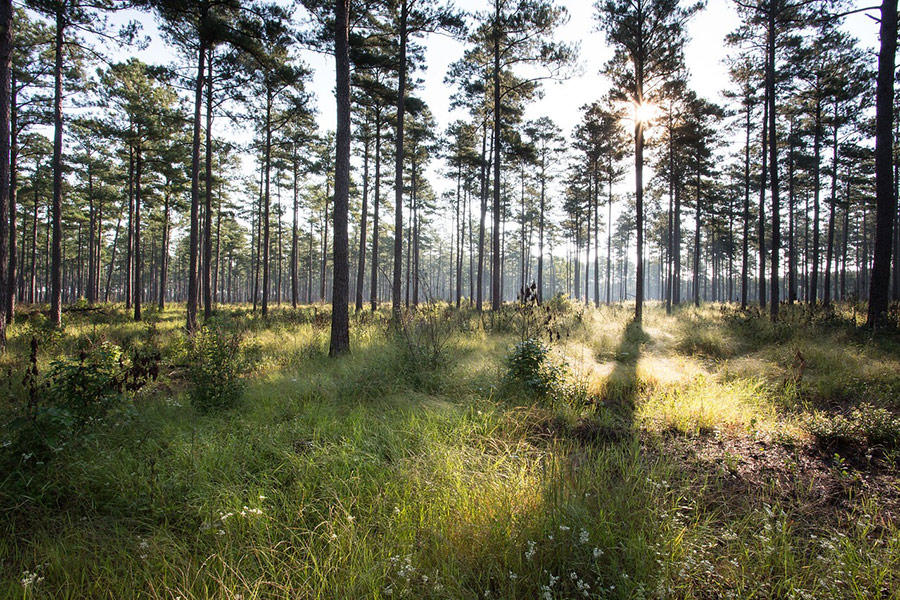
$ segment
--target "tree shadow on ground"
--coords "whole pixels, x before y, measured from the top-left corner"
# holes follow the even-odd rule
[[[607,442],[619,442],[634,438],[637,433],[634,421],[635,408],[641,385],[638,376],[637,367],[641,352],[642,345],[650,340],[639,322],[630,321],[623,331],[614,355],[615,366],[608,376],[601,389],[593,416],[589,419],[582,419],[572,431],[572,436],[584,442],[602,443]]]

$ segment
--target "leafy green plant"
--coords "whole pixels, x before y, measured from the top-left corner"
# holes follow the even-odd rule
[[[189,343],[187,355],[188,361],[187,373],[190,384],[189,395],[192,405],[203,412],[231,408],[239,402],[244,390],[243,372],[252,366],[253,360],[245,347],[243,331],[236,329],[230,330],[219,324],[205,326],[193,336]]]
[[[65,358],[53,361],[45,377],[41,378],[37,369],[38,338],[33,336],[30,364],[23,382],[28,394],[28,400],[22,412],[7,425],[11,439],[7,446],[13,457],[21,457],[24,463],[33,456],[42,461],[51,453],[59,450],[74,437],[84,433],[90,424],[101,419],[125,398],[124,383],[130,364],[120,346],[105,341],[92,348],[83,350],[74,358]]]
[[[882,446],[891,449],[900,445],[900,419],[888,410],[864,402],[847,414],[830,415],[822,412],[816,412],[807,420],[807,428],[821,445],[829,448],[842,445],[851,446]]]
[[[511,393],[518,393],[533,397],[546,398],[559,388],[565,378],[565,368],[553,360],[548,346],[533,338],[530,338],[516,344],[507,358],[507,370],[504,380],[504,385]]]

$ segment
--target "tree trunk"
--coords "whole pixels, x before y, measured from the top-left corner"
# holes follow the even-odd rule
[[[13,10],[11,0],[0,0],[0,351],[5,350],[6,340],[6,330],[11,314],[11,305],[14,295],[14,277],[9,267],[9,261],[15,254],[15,234],[10,235],[10,219],[15,217],[10,212],[10,132],[11,82],[11,64],[13,29]]]
[[[51,274],[50,281],[51,322],[58,327],[61,326],[62,282],[62,144],[63,129],[62,90],[65,18],[64,8],[61,4],[57,9],[56,18],[55,46],[54,87],[53,111],[54,133],[52,167],[53,173]]]
[[[273,100],[271,90],[267,82],[266,97],[265,126],[264,183],[263,209],[261,218],[263,231],[262,244],[262,283],[261,314],[265,320],[268,315],[268,303],[270,268],[270,198],[272,131],[271,121]]]
[[[813,220],[812,224],[813,232],[812,264],[810,268],[810,283],[807,292],[809,305],[817,304],[818,293],[820,234],[819,224],[820,216],[820,174],[822,125],[821,124],[821,103],[817,98],[815,109],[814,125],[813,176]]]
[[[159,312],[162,313],[165,309],[167,287],[168,269],[169,228],[170,208],[169,204],[170,200],[167,191],[164,195],[164,205],[161,246],[160,265],[159,305]]]
[[[826,258],[824,278],[824,283],[823,304],[829,307],[832,297],[832,277],[831,268],[834,255],[835,222],[836,216],[837,194],[838,149],[837,101],[835,101],[834,112],[835,124],[833,130],[833,149],[831,183],[831,196],[826,244]]]
[[[795,241],[795,144],[794,121],[792,117],[789,138],[789,155],[788,202],[788,207],[789,211],[788,216],[789,221],[788,242],[788,303],[793,304],[797,299],[797,273]]]
[[[333,357],[350,352],[349,331],[349,259],[348,236],[348,213],[350,178],[350,124],[351,120],[350,101],[349,28],[348,16],[350,0],[339,0],[336,5],[335,42],[337,115],[336,140],[334,223],[334,271],[332,301],[332,319],[329,355]]]
[[[480,314],[483,310],[483,280],[485,240],[485,226],[487,206],[487,175],[486,171],[487,161],[486,147],[487,133],[487,125],[485,120],[483,128],[480,174],[480,222],[478,248],[478,259],[476,289],[476,311]],[[492,132],[491,153],[493,150],[494,141]]]
[[[9,268],[7,276],[6,323],[12,323],[14,318],[18,275],[17,274],[17,246],[16,231],[17,209],[17,195],[18,123],[17,94],[15,76],[10,66],[9,78],[10,82],[9,90],[9,188]],[[6,68],[6,50],[7,36],[10,40],[10,54],[11,56],[12,16],[8,24],[6,20],[7,0],[1,0],[0,5],[0,120],[8,113],[2,107],[4,94],[6,89],[3,77],[2,70]],[[0,156],[3,151],[0,147]]]
[[[897,13],[897,0],[883,0],[881,10],[880,38],[881,44],[879,55],[876,96],[876,225],[873,262],[870,286],[867,325],[872,328],[882,325],[887,319],[888,296],[893,222],[897,206],[893,193],[892,176],[892,149],[893,89],[898,30]]]
[[[360,224],[359,239],[359,246],[357,270],[357,277],[355,295],[355,309],[358,313],[363,310],[363,292],[365,273],[366,243],[366,237],[368,210],[369,168],[369,154],[370,142],[368,128],[364,133],[364,157],[363,180],[363,191]],[[368,127],[368,121],[365,126]]]
[[[382,125],[381,112],[381,107],[379,106],[376,113],[376,120],[375,161],[375,179],[374,188],[373,211],[372,249],[371,268],[371,286],[370,293],[371,309],[373,313],[377,309],[378,297],[378,275],[379,253],[379,217],[380,195],[381,161],[381,129]]]
[[[142,158],[142,150],[140,138],[141,132],[138,127],[138,134],[139,138],[135,152],[136,158],[135,179],[134,242],[134,261],[133,265],[134,280],[133,291],[134,321],[141,321],[141,304],[143,288],[142,283],[141,225],[141,181],[143,161]]]
[[[700,254],[701,220],[702,197],[701,188],[701,166],[698,159],[696,177],[696,189],[697,193],[695,211],[695,233],[693,271],[693,288],[694,303],[696,307],[700,306]]]
[[[745,125],[746,131],[744,165],[744,193],[743,216],[742,260],[741,275],[741,310],[747,309],[748,299],[749,269],[750,205],[750,149],[751,127],[751,115],[752,109],[748,93],[746,100],[746,118]]]
[[[763,310],[766,306],[766,256],[765,233],[765,195],[768,171],[767,166],[768,154],[767,156],[769,108],[768,90],[766,86],[761,144],[761,160],[758,226],[758,249],[759,269],[758,278],[759,304]],[[768,54],[765,61],[768,66]]]
[[[293,175],[293,193],[292,216],[291,268],[291,290],[292,306],[295,310],[298,304],[299,296],[298,273],[299,251],[298,229],[299,213],[299,191],[298,187],[299,179],[299,160],[296,154],[296,148],[294,148],[293,165],[292,163]]]
[[[493,103],[494,107],[493,132],[493,202],[492,223],[493,227],[492,246],[492,311],[498,311],[502,304],[501,289],[500,224],[501,214],[500,195],[501,139],[500,135],[501,121],[500,62],[500,0],[495,0],[495,12],[493,28]]]
[[[643,238],[643,161],[644,139],[643,124],[636,120],[635,129],[635,181],[636,203],[636,276],[635,299],[635,314],[634,321],[638,324],[642,323],[643,293]],[[638,96],[638,103],[642,103],[641,91],[639,87]]]
[[[206,92],[205,179],[205,200],[204,211],[202,277],[204,320],[209,319],[212,315],[212,296],[211,277],[212,255],[212,161],[213,157],[212,136],[213,88],[213,66],[212,57],[213,51],[211,47],[208,51]]]
[[[192,333],[196,331],[198,326],[197,317],[199,298],[198,272],[199,254],[199,215],[200,193],[199,183],[200,173],[201,123],[201,112],[203,93],[206,51],[207,47],[205,37],[201,35],[199,40],[198,59],[198,65],[195,83],[195,91],[193,125],[191,169],[191,196],[190,219],[187,310],[186,325],[188,332]],[[200,19],[205,20],[205,11]]]
[[[546,182],[546,150],[542,156],[541,162],[540,183],[539,227],[539,253],[537,265],[537,299],[539,304],[543,302],[543,273],[544,251],[545,203],[546,204],[545,194]]]
[[[770,316],[773,321],[778,318],[780,289],[779,284],[780,233],[780,208],[777,151],[775,68],[776,64],[775,40],[776,36],[776,23],[774,7],[770,4],[768,19],[768,61],[766,79],[769,126],[769,165],[772,212],[772,240],[770,290]]]
[[[401,279],[402,257],[403,219],[402,211],[403,199],[404,128],[407,67],[407,27],[408,11],[407,0],[402,0],[401,5],[400,36],[400,50],[398,72],[397,118],[395,145],[395,222],[392,290],[392,318],[395,325],[399,325],[401,309]]]

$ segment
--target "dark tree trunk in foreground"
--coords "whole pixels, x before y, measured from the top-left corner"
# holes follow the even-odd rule
[[[10,67],[9,122],[10,139],[9,146],[10,165],[9,172],[9,259],[7,278],[6,319],[7,324],[13,321],[15,310],[17,286],[17,279],[21,279],[17,272],[20,268],[17,263],[16,224],[17,212],[17,181],[18,177],[17,166],[18,153],[17,132],[17,106],[15,77]],[[6,52],[5,47],[7,36],[11,39],[11,18],[8,27],[6,24],[6,4],[5,0],[0,5],[0,69],[5,69]],[[8,113],[3,107],[4,101],[0,94],[0,120]],[[22,259],[24,263],[24,237],[25,229],[23,225]],[[2,72],[0,72],[0,86],[4,85],[2,81]],[[0,93],[4,94],[5,87],[0,87]],[[4,136],[0,141],[1,145],[6,138]]]
[[[897,15],[898,0],[884,0],[882,4],[880,32],[881,45],[878,69],[876,95],[876,223],[872,272],[870,284],[867,326],[874,328],[883,324],[887,317],[893,221],[897,207],[893,193],[892,170],[892,151],[893,83],[896,57],[898,28]]]
[[[5,349],[7,320],[7,302],[12,294],[8,281],[13,277],[9,269],[9,242],[10,178],[10,113],[12,30],[13,12],[11,0],[1,0],[0,5],[0,308],[0,350]]]
[[[350,171],[350,91],[349,32],[348,14],[350,0],[339,0],[336,5],[335,40],[337,116],[336,139],[334,222],[333,227],[334,235],[333,252],[334,256],[331,336],[329,353],[332,357],[348,353],[350,349],[349,336],[349,263],[348,240],[348,214]]]
[[[407,44],[407,29],[408,9],[406,0],[403,0],[401,8],[400,39],[400,50],[398,72],[397,118],[395,145],[395,220],[392,289],[392,316],[394,324],[399,324],[401,308],[401,284],[403,221],[402,211],[403,195],[403,177],[404,147],[403,143],[405,111]]]
[[[54,129],[53,156],[52,160],[53,180],[52,206],[51,281],[50,289],[51,301],[51,322],[57,326],[61,326],[62,280],[62,137],[63,132],[62,89],[65,18],[62,7],[58,7],[56,17],[54,83],[53,115]]]

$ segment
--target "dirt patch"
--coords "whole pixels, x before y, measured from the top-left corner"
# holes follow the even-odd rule
[[[786,502],[803,512],[826,513],[837,519],[846,514],[847,510],[858,506],[866,499],[876,499],[884,519],[896,522],[900,515],[900,474],[896,468],[874,455],[863,461],[848,461],[838,456],[828,456],[812,443],[792,445],[781,444],[766,440],[708,435],[691,438],[676,434],[668,434],[655,446],[671,458],[681,458],[688,470],[694,472],[695,478],[702,474],[715,476],[722,482],[724,494],[739,502],[761,495]]]

